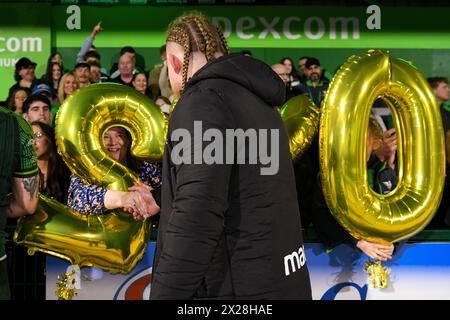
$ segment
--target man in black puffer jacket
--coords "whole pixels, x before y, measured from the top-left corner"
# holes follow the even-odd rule
[[[277,75],[264,63],[241,54],[227,55],[228,49],[222,34],[201,15],[191,14],[177,19],[169,28],[167,47],[169,75],[174,93],[182,93],[170,119],[163,164],[162,206],[150,299],[311,299],[311,289],[303,242],[293,169],[286,131],[275,106],[283,104],[285,97],[284,84]],[[236,145],[226,137],[234,132],[238,137],[243,131],[251,136],[245,143]],[[253,151],[259,150],[255,158]]]

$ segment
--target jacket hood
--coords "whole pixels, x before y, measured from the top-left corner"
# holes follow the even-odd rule
[[[208,63],[204,66],[188,81],[186,89],[198,82],[207,79],[225,79],[241,85],[258,96],[271,106],[280,106],[285,102],[286,90],[284,83],[280,78],[268,65],[261,61],[238,53],[222,56],[215,60]]]

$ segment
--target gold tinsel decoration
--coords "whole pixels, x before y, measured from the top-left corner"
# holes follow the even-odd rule
[[[77,293],[75,289],[75,283],[76,279],[72,278],[75,273],[75,270],[72,270],[71,272],[58,276],[57,286],[57,290],[55,292],[58,298],[58,300],[72,300],[73,296],[78,294]]]
[[[385,268],[381,265],[381,261],[366,261],[365,264],[364,272],[370,275],[370,284],[372,284],[374,288],[387,288],[388,286],[388,276],[390,275],[391,271],[389,268]]]

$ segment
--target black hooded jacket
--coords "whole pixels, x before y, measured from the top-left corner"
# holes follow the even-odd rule
[[[285,87],[277,74],[261,61],[239,54],[234,54],[221,57],[205,65],[190,79],[170,119],[163,164],[162,203],[150,299],[311,299],[311,289],[303,243],[294,176],[287,135],[282,121],[274,106],[283,104],[285,97]],[[217,129],[224,135],[223,143],[219,142],[221,146],[225,145],[225,129],[265,129],[269,132],[279,131],[279,136],[269,148],[269,154],[276,152],[279,159],[278,171],[272,175],[262,175],[260,169],[270,165],[250,164],[247,152],[245,164],[236,162],[237,147],[228,145],[234,153],[234,164],[205,164],[177,164],[176,155],[184,139],[174,139],[172,135],[177,128],[187,130],[192,137],[192,148],[181,155],[191,155],[200,147],[204,150],[212,142],[206,141],[195,144],[194,121],[201,121],[203,134],[207,129]]]

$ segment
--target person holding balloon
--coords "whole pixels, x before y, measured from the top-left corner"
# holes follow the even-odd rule
[[[373,259],[384,261],[391,259],[395,248],[393,244],[389,245],[384,245],[371,242],[362,239],[358,240],[351,236],[334,218],[326,205],[320,185],[319,181],[314,192],[312,222],[319,236],[327,249],[330,250],[340,244],[344,243],[359,249]],[[384,132],[374,117],[370,117],[367,138],[367,172],[369,184],[374,191],[380,194],[386,194],[393,190],[397,185],[398,181],[396,171],[389,165],[388,161],[381,161],[377,154],[384,145]]]
[[[76,175],[72,173],[68,195],[68,206],[77,211],[87,215],[92,215],[105,213],[108,210],[120,208],[127,212],[132,213],[135,219],[147,218],[156,214],[159,212],[159,189],[161,185],[161,167],[158,163],[141,162],[134,158],[130,153],[131,143],[132,142],[130,133],[122,127],[117,126],[109,129],[105,132],[103,139],[104,145],[109,156],[138,174],[140,179],[141,183],[130,188],[128,192],[113,190],[109,190],[105,187],[85,183]]]

